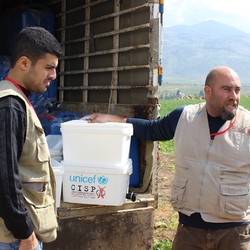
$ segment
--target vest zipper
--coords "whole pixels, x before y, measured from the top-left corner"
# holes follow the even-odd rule
[[[210,150],[212,146],[214,140],[212,139],[210,139],[209,146],[206,157],[202,170],[201,184],[199,198],[199,204],[198,202],[199,206],[198,204],[199,208],[199,214],[201,211],[201,200],[203,187],[205,176],[205,170],[207,166],[209,156]]]

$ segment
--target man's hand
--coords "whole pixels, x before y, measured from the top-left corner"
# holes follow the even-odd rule
[[[33,250],[37,249],[38,245],[38,241],[34,232],[33,232],[29,238],[21,240],[20,243],[19,250]]]
[[[84,120],[90,123],[96,123],[113,122],[126,123],[126,118],[114,115],[106,114],[96,113],[95,113],[82,117],[81,120]]]

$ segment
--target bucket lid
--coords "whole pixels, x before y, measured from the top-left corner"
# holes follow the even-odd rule
[[[51,155],[62,155],[63,148],[62,139],[62,135],[47,135],[46,138]]]
[[[51,158],[50,161],[52,167],[61,167],[62,165],[60,162],[53,158]]]
[[[62,164],[56,160],[52,158],[51,159],[51,163],[52,169],[55,174],[62,174],[64,173],[64,169]]]
[[[76,129],[82,129],[86,130],[87,129],[91,129],[91,130],[95,129],[95,132],[99,132],[97,131],[103,132],[103,129],[108,130],[111,132],[116,132],[120,130],[120,131],[126,129],[126,133],[127,131],[131,136],[133,133],[133,125],[129,123],[108,122],[100,123],[88,123],[87,121],[81,120],[72,120],[70,121],[69,121],[61,123],[61,127],[62,131],[65,129],[69,129],[69,128],[73,131]],[[71,129],[74,128],[73,130]]]
[[[100,173],[104,173],[109,174],[107,173],[114,174],[132,174],[132,161],[130,158],[129,161],[121,167],[117,167],[117,165],[112,165],[96,163],[89,164],[81,163],[75,163],[75,164],[68,162],[62,161],[61,164],[62,164],[65,171],[68,171],[75,172],[73,171],[82,172]]]
[[[84,166],[85,167],[92,167],[114,169],[123,169],[127,167],[128,165],[132,165],[132,159],[130,158],[128,158],[128,161],[124,164],[115,164],[109,163],[91,162],[82,162],[76,161],[78,162],[70,161],[66,161],[64,160],[60,162],[61,164],[65,166],[80,167]]]
[[[52,167],[54,174],[64,174],[64,170],[63,167]]]

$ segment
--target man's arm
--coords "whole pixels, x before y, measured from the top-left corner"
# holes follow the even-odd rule
[[[118,122],[123,123],[121,122],[133,123],[134,135],[141,139],[147,140],[158,141],[162,141],[169,140],[173,139],[178,122],[184,107],[183,106],[176,109],[171,112],[167,115],[160,119],[156,120],[150,120],[135,118],[126,118],[114,115],[106,114],[95,113],[86,116],[82,118],[82,119],[87,121],[91,123],[100,122],[98,123],[107,122]]]
[[[19,176],[18,165],[18,161],[21,155],[24,142],[25,142],[26,130],[26,116],[25,105],[23,101],[16,97],[6,97],[0,99],[0,115],[1,119],[0,128],[0,197],[0,215],[3,219],[8,230],[11,231],[15,238],[20,239],[28,239],[33,233],[33,226],[30,218],[28,214],[24,203],[24,199],[22,191],[22,185]]]

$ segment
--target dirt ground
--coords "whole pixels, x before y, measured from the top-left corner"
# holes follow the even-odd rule
[[[167,156],[161,154],[160,156],[158,170],[158,207],[155,211],[154,234],[154,239],[157,240],[167,240],[165,239],[173,240],[177,224],[178,217],[176,212],[172,208],[169,202],[170,197],[171,183],[173,179],[174,173],[174,156]]]

